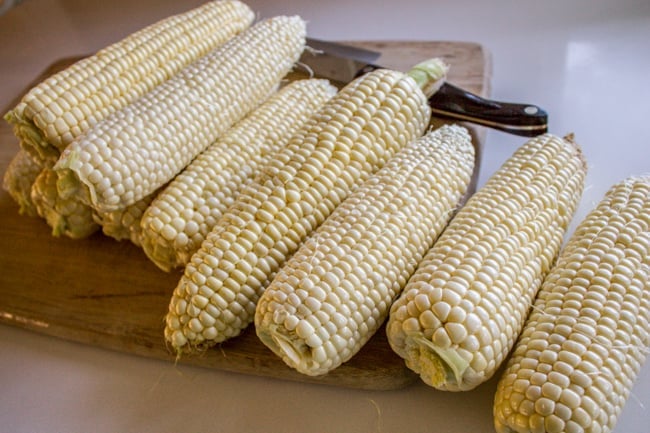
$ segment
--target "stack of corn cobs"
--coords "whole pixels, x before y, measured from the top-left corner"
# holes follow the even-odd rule
[[[370,72],[339,90],[321,79],[284,80],[305,48],[305,23],[298,17],[275,17],[254,23],[254,12],[238,1],[215,1],[146,28],[51,77],[32,89],[7,116],[22,146],[5,175],[4,184],[25,214],[43,216],[55,234],[81,239],[100,229],[117,239],[131,239],[161,270],[186,269],[171,297],[164,338],[183,357],[233,337],[253,323],[260,340],[291,367],[307,375],[323,375],[350,359],[384,323],[391,348],[428,384],[441,390],[470,390],[492,377],[505,362],[493,407],[497,432],[603,432],[612,430],[648,351],[650,326],[650,178],[631,177],[614,186],[560,248],[583,191],[587,164],[572,136],[540,135],[523,144],[468,202],[459,208],[474,170],[474,148],[467,130],[450,124],[431,131],[428,97],[443,81],[447,67],[436,58],[405,73],[386,69]]]

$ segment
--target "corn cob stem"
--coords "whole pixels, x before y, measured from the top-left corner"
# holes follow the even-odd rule
[[[316,232],[296,253],[281,270],[261,297],[256,310],[255,323],[258,337],[290,366],[307,375],[319,375],[327,373],[355,355],[386,319],[391,302],[399,293],[423,256],[446,225],[469,183],[474,166],[473,148],[469,134],[463,127],[447,125],[408,145],[389,160],[387,164],[346,198]]]
[[[527,432],[612,432],[637,375],[647,357],[650,344],[650,177],[628,178],[613,186],[601,201],[578,226],[540,290],[508,364],[498,383],[494,404],[495,428],[498,433]]]
[[[518,149],[457,214],[421,263],[400,297],[391,308],[387,331],[389,344],[428,385],[444,390],[469,390],[491,377],[505,358],[521,329],[530,303],[558,253],[567,227],[575,210],[583,189],[586,166],[579,148],[569,139],[562,139],[549,134],[534,138]]]
[[[239,0],[210,1],[185,13],[170,17],[147,27],[107,47],[43,81],[28,92],[16,107],[5,115],[5,119],[14,125],[14,131],[24,149],[42,164],[51,167],[68,144],[96,123],[115,111],[125,106],[177,73],[182,68],[223,43],[249,26],[254,21],[254,12]]]
[[[336,88],[324,80],[309,79],[294,81],[272,96],[263,104],[232,128],[220,139],[205,150],[168,185],[147,210],[142,219],[143,239],[143,248],[148,257],[159,267],[166,271],[186,264],[199,247],[218,219],[234,201],[241,187],[253,177],[259,167],[267,163],[274,153],[286,145],[291,137],[323,103],[336,93]]]
[[[428,98],[437,92],[445,81],[449,68],[449,66],[437,58],[433,58],[424,61],[414,66],[408,73],[409,76],[414,79],[417,84]]]
[[[81,192],[76,197],[101,212],[119,210],[142,199],[171,180],[195,157],[239,120],[270,95],[298,59],[304,47],[306,30],[302,18],[281,16],[259,22],[200,59],[131,104],[112,114],[89,130],[78,140],[68,146],[55,166],[62,181],[58,188],[64,197]]]
[[[361,77],[346,86],[317,112],[293,138],[242,192],[235,203],[226,212],[191,259],[172,297],[166,322],[165,337],[177,351],[182,351],[201,346],[209,346],[237,335],[253,321],[256,303],[263,290],[286,260],[352,190],[385,164],[387,160],[408,143],[422,135],[430,119],[430,110],[426,98],[413,79],[400,72],[378,69]]]

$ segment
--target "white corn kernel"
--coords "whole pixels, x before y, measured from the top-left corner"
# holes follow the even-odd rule
[[[400,291],[414,269],[408,262],[419,260],[445,226],[454,207],[462,197],[471,177],[474,157],[471,140],[466,130],[459,127],[445,126],[408,145],[389,160],[384,167],[362,184],[337,207],[309,241],[305,243],[280,271],[261,297],[256,310],[255,321],[256,331],[261,340],[290,366],[307,375],[325,374],[351,358],[377,330],[387,316],[390,302]],[[309,335],[289,329],[275,319],[274,311],[279,307],[288,311],[286,304],[271,302],[280,293],[289,300],[296,293],[300,302],[291,314],[298,320],[313,320]],[[292,277],[303,270],[308,262],[312,270],[322,269],[313,285],[293,284]],[[386,248],[396,235],[403,238],[413,238],[412,243],[397,254]],[[291,341],[291,347],[310,346],[315,351],[296,353],[279,344],[278,340]],[[428,308],[419,319],[426,323],[438,321]],[[403,325],[416,331],[420,326],[415,316]],[[404,197],[417,198],[414,206],[399,207]],[[361,252],[359,260],[353,265],[347,262],[353,251]],[[343,244],[350,251],[340,255],[332,253]],[[315,354],[317,349],[328,354],[326,361]],[[419,297],[423,311],[429,305],[428,301]],[[402,221],[418,221],[417,224],[403,224]],[[353,232],[347,228],[351,225],[358,227]],[[424,173],[436,173],[426,177]]]
[[[225,1],[210,1],[195,9],[167,18],[142,29],[57,73],[32,88],[6,117],[12,123],[17,126],[16,133],[25,144],[25,149],[43,165],[51,167],[65,147],[99,120],[130,103],[212,49],[220,45],[249,26],[254,21],[254,12],[243,2],[229,0]]]
[[[547,431],[580,431],[609,432],[613,430],[641,366],[647,356],[647,346],[650,338],[650,280],[647,273],[650,257],[650,178],[629,178],[613,186],[601,201],[577,227],[543,284],[504,372],[498,383],[494,403],[494,419],[496,432],[533,432],[538,419],[542,419]],[[628,277],[644,272],[644,277],[637,279]],[[521,401],[520,407],[512,407],[511,401]],[[541,394],[530,391],[534,387],[540,387]],[[625,280],[626,284],[621,286],[615,282]],[[531,365],[532,371],[522,368]],[[546,347],[541,353],[536,348]]]
[[[248,291],[242,295],[247,306],[252,308],[252,314],[247,307],[238,322],[208,344],[215,344],[238,334],[253,321],[255,306],[264,288],[299,246],[332,212],[349,193],[383,165],[383,161],[423,133],[430,119],[430,110],[426,98],[413,79],[400,72],[385,69],[371,72],[350,83],[316,112],[292,138],[241,192],[234,203],[219,220],[190,261],[204,262],[206,256],[213,255],[213,246],[226,236],[232,235],[234,244],[240,243],[244,235],[243,227],[251,223],[260,228],[246,241],[251,243],[251,250],[257,251],[260,242],[268,249],[268,256],[260,259],[253,268],[258,276],[254,284],[240,287]],[[350,160],[349,165],[331,164],[332,152],[344,126],[359,121],[365,133],[379,119],[371,117],[367,122],[358,118],[355,112],[342,108],[351,97],[358,97],[364,110],[375,113],[381,110],[390,111],[391,129],[380,136],[368,137],[353,143],[360,154],[369,155],[357,160]],[[385,102],[388,96],[374,97],[373,92],[382,82],[392,89],[403,89],[416,108],[405,124],[398,114],[388,109]],[[284,187],[287,191],[294,190],[300,195],[300,201],[287,201],[284,206],[278,206],[279,212],[270,223],[256,220],[255,215],[267,200],[277,204],[278,195],[271,192],[277,187]],[[309,184],[306,179],[318,181],[329,179],[337,188],[325,196],[319,187]],[[187,270],[172,297],[186,297],[184,287],[191,279],[191,271]],[[315,268],[314,275],[319,276],[323,269]],[[188,338],[188,350],[195,342]],[[168,330],[165,335],[172,335],[173,330]],[[171,309],[169,314],[177,313]]]
[[[423,259],[401,295],[392,306],[387,332],[390,345],[426,383],[441,390],[465,390],[472,389],[490,378],[496,371],[516,340],[531,302],[558,251],[583,189],[586,165],[579,148],[570,140],[546,134],[532,139],[519,148],[456,215],[439,239]],[[421,296],[429,297],[430,310],[438,319],[433,328],[425,328],[425,321],[410,322],[410,312],[419,310],[416,303],[424,306]],[[472,362],[478,355],[481,361]]]
[[[183,69],[171,78],[99,122],[64,150],[55,167],[63,176],[67,176],[76,196],[99,211],[119,210],[144,198],[168,182],[195,157],[268,96],[298,59],[305,42],[305,22],[298,17],[280,17],[265,20],[242,32]],[[117,168],[127,170],[123,177],[134,177],[136,187],[118,195],[112,182],[106,182]],[[90,162],[101,174],[98,182],[84,178],[79,155],[87,153],[91,155]],[[104,148],[120,148],[122,155],[112,154],[109,161],[101,156]],[[128,161],[142,159],[146,164],[129,166]],[[197,107],[201,115],[197,116],[191,107]],[[128,129],[135,124],[143,128]],[[137,131],[136,135],[129,134],[128,130]],[[215,80],[206,79],[212,76],[219,78]],[[105,137],[107,144],[98,139]],[[236,104],[228,102],[237,100]]]
[[[143,250],[161,268],[168,271],[175,267],[185,265],[219,218],[234,201],[238,192],[261,166],[289,141],[292,135],[307,119],[317,109],[337,91],[326,80],[298,80],[274,94],[259,107],[227,132],[222,138],[212,144],[204,151],[168,185],[152,204],[143,217]],[[176,233],[165,233],[155,229],[160,218],[172,218],[176,223]],[[270,201],[265,209],[257,212],[266,212],[268,221],[277,212]],[[210,220],[206,221],[206,209]]]

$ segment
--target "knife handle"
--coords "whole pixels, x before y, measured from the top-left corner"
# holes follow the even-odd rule
[[[530,137],[546,133],[548,129],[548,114],[538,106],[530,104],[507,103],[487,99],[464,90],[445,81],[441,88],[428,100],[433,114],[441,118],[464,121],[492,128],[516,135]],[[376,69],[381,69],[380,66],[369,64],[359,70],[356,77]]]
[[[443,118],[466,121],[521,136],[531,137],[547,132],[547,113],[539,107],[531,104],[522,104],[499,102],[483,98],[448,83],[444,83],[442,87],[428,100],[432,109],[432,113],[437,116]]]

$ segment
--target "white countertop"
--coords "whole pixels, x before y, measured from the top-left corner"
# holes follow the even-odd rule
[[[629,176],[650,173],[650,107],[650,2],[646,0],[509,1],[501,0],[491,2],[411,0],[389,2],[353,1],[248,1],[260,15],[299,14],[308,20],[311,37],[335,40],[462,40],[482,43],[492,55],[492,98],[535,103],[550,113],[550,132],[560,135],[573,131],[589,162],[588,185],[570,231],[614,183]],[[492,400],[494,380],[469,393],[443,393],[419,383],[401,390],[373,392],[303,384],[181,366],[89,347],[0,325],[0,431],[5,432],[319,432],[492,432]],[[200,1],[149,0],[139,1],[25,0],[0,18],[0,107],[5,107],[27,84],[55,59],[91,52],[155,20],[197,5]],[[650,422],[650,363],[645,364],[615,430],[619,433],[648,433]],[[488,132],[480,184],[513,152],[524,139],[497,132]]]

